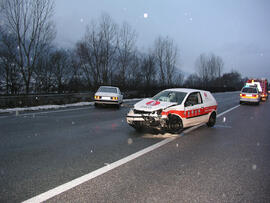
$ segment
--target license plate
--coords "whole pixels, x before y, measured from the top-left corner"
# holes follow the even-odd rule
[[[103,100],[111,100],[111,98],[109,97],[102,97]]]
[[[252,94],[248,94],[245,96],[249,97],[252,97]]]

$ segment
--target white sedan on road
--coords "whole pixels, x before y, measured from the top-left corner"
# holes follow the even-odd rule
[[[97,106],[100,104],[113,104],[118,106],[116,107],[120,107],[120,106],[123,102],[123,96],[121,93],[119,88],[118,87],[106,86],[100,86],[96,93],[95,92],[94,98],[95,106]]]
[[[174,88],[165,90],[159,93],[152,98],[143,99],[143,100],[135,104],[133,108],[129,112],[127,115],[127,123],[134,128],[138,130],[144,127],[154,128],[155,129],[168,131],[174,133],[178,133],[184,128],[200,124],[205,123],[210,127],[214,126],[216,121],[217,109],[217,103],[215,99],[210,92],[201,90],[181,88]]]

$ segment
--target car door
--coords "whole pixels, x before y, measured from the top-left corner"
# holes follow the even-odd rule
[[[190,94],[187,98],[184,104],[186,121],[186,125],[185,127],[196,125],[200,124],[200,123],[204,122],[204,105],[200,92],[192,92],[194,93],[190,93]]]

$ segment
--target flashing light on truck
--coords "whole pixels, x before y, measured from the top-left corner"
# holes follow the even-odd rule
[[[245,86],[251,87],[255,87],[259,90],[260,96],[262,101],[265,101],[268,97],[268,92],[269,94],[268,87],[268,83],[267,79],[263,78],[261,79],[248,79],[245,84]]]

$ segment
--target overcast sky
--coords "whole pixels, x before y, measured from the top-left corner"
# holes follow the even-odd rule
[[[57,36],[56,41],[58,45],[63,46],[73,47],[77,41],[81,39],[85,32],[86,25],[93,20],[98,20],[103,13],[109,14],[114,21],[120,25],[124,22],[128,22],[136,31],[138,35],[137,44],[138,49],[146,50],[153,44],[155,38],[159,36],[168,36],[174,40],[179,47],[180,55],[179,61],[181,69],[186,72],[191,73],[195,72],[194,64],[197,57],[202,53],[213,53],[222,57],[225,63],[224,72],[228,72],[233,69],[239,71],[243,76],[252,77],[266,77],[270,81],[270,1],[266,0],[157,0],[78,0],[74,1],[60,0],[56,0],[56,6],[54,19],[56,23],[57,31]],[[148,16],[144,16],[147,12]]]

